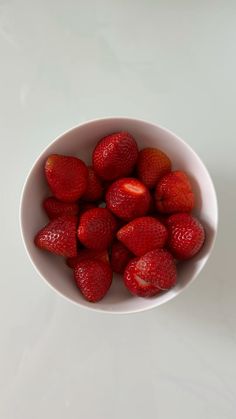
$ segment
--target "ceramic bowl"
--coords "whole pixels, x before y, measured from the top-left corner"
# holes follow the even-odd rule
[[[113,117],[94,120],[80,124],[61,135],[49,144],[47,148],[42,152],[33,165],[26,180],[22,193],[20,209],[20,222],[22,235],[26,250],[31,261],[41,278],[55,291],[66,297],[69,301],[92,310],[110,313],[132,313],[147,310],[160,305],[176,297],[191,283],[195,280],[206,263],[212,250],[216,235],[218,219],[217,201],[214,186],[208,171],[195,151],[185,142],[171,131],[156,124],[138,119],[122,117]],[[196,206],[194,212],[202,222],[206,231],[206,241],[201,251],[192,259],[178,265],[178,280],[176,286],[169,291],[148,299],[132,296],[124,286],[121,277],[114,275],[111,288],[103,300],[95,304],[87,302],[82,296],[74,283],[72,273],[65,263],[64,259],[38,249],[34,244],[34,236],[48,221],[41,204],[44,198],[50,194],[44,175],[44,164],[47,156],[53,153],[78,156],[87,163],[91,162],[92,152],[98,140],[108,134],[122,130],[130,132],[135,138],[140,148],[149,147],[157,147],[164,151],[172,160],[173,168],[186,171],[190,176],[196,199]]]

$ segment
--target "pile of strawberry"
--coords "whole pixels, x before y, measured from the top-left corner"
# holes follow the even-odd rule
[[[122,274],[125,285],[132,294],[143,297],[153,296],[174,286],[177,278],[176,265],[177,260],[185,260],[194,256],[202,247],[205,237],[204,229],[200,222],[190,214],[194,206],[194,196],[188,176],[182,171],[171,171],[171,162],[168,156],[157,148],[145,148],[139,151],[135,140],[128,132],[117,132],[100,140],[93,151],[92,166],[87,167],[83,161],[75,157],[53,154],[48,157],[45,164],[45,177],[53,195],[45,199],[42,205],[51,221],[35,236],[35,243],[38,247],[66,258],[66,262],[73,270],[76,283],[83,296],[90,302],[96,302],[102,299],[109,289],[112,281],[112,272]]]

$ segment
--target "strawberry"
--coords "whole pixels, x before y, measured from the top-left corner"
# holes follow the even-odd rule
[[[148,190],[145,185],[138,180],[133,178],[123,178],[114,182],[109,188],[106,195],[106,203],[108,208],[117,216],[127,221],[131,220],[137,217],[142,216],[146,214],[149,208],[151,199],[150,194]]]
[[[153,285],[149,282],[143,279],[137,274],[136,270],[136,266],[139,259],[135,258],[130,261],[125,270],[124,275],[124,283],[125,285],[132,294],[135,295],[142,297],[151,297],[156,295],[160,293],[161,291],[160,289]]]
[[[74,270],[74,276],[76,283],[86,300],[94,303],[100,301],[106,294],[110,287],[112,280],[112,271],[110,265],[100,260],[86,260],[78,262]]]
[[[138,155],[137,168],[138,178],[150,189],[155,187],[160,178],[171,170],[171,162],[169,158],[165,153],[160,150],[156,148],[145,148],[140,151]]]
[[[83,199],[86,201],[95,201],[101,199],[103,191],[103,188],[100,180],[96,173],[94,171],[92,167],[88,167],[88,183],[87,188],[84,194],[83,195]]]
[[[59,255],[66,257],[72,257],[76,256],[77,252],[76,232],[77,220],[76,216],[69,215],[65,215],[57,218],[51,221],[44,227],[38,232],[35,238],[35,242],[36,246],[40,248]]]
[[[135,140],[129,133],[125,132],[119,132],[107,136],[101,139],[97,144],[94,150],[93,155],[93,167],[95,171],[102,179],[107,180],[112,180],[129,175],[132,171],[136,162],[138,155],[138,149],[137,144]]]
[[[155,194],[156,206],[157,210],[163,213],[185,212],[189,212],[193,209],[194,205],[194,196],[189,179],[185,172],[181,171],[175,171],[167,174],[159,181],[156,187]]]
[[[132,253],[120,242],[118,241],[113,243],[111,250],[111,265],[113,272],[120,273],[118,274],[123,274],[124,271],[128,263],[133,256]]]
[[[58,199],[62,201],[69,202],[73,202],[79,199],[85,192],[87,187],[88,181],[88,170],[86,166],[83,161],[75,157],[53,154],[48,157],[45,164],[45,176],[54,196]]]
[[[49,218],[52,219],[59,217],[57,216],[66,215],[77,215],[79,211],[79,207],[77,203],[69,203],[61,201],[53,197],[47,197],[43,202],[43,207]]]
[[[161,249],[157,249],[151,251],[147,253],[143,256],[139,258],[136,264],[136,272],[139,277],[144,280],[150,283],[156,287],[162,290],[166,290],[172,287],[176,282],[176,266],[173,258],[171,254],[167,250]]]
[[[90,249],[101,250],[106,250],[111,243],[115,235],[117,227],[117,223],[115,218],[108,209],[104,208],[96,208],[88,210],[81,215],[77,234],[80,241],[84,246]]]
[[[167,220],[167,227],[169,232],[169,236],[168,245],[170,250],[174,257],[181,260],[188,259],[194,256],[200,250],[203,245],[205,238],[205,234],[204,229],[200,222],[194,217],[189,214],[183,213],[179,213],[170,216]]]
[[[121,228],[117,233],[117,238],[133,253],[137,256],[141,256],[150,251],[157,248],[161,248],[165,246],[167,239],[168,234],[166,228],[163,224],[153,217],[148,216],[144,217],[140,217],[133,220]]]
[[[109,258],[108,253],[106,250],[102,251],[98,251],[89,249],[82,249],[75,257],[67,258],[66,262],[69,267],[74,268],[75,268],[76,264],[80,262],[81,261],[94,259],[98,260],[102,260],[104,262],[109,263]]]
[[[124,276],[125,283],[128,288],[132,293],[132,287],[133,281],[138,279],[138,280],[141,285],[144,280],[144,285],[149,284],[161,290],[167,290],[175,285],[176,281],[176,268],[174,260],[170,253],[166,250],[162,249],[152,250],[139,258],[135,258],[135,263],[132,267],[131,272],[128,265],[125,271]]]

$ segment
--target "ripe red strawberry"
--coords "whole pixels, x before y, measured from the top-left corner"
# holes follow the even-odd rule
[[[168,235],[166,227],[154,217],[147,216],[145,217],[140,217],[133,220],[121,228],[117,233],[117,238],[133,253],[137,256],[141,256],[150,251],[154,249],[161,248],[165,246],[167,239]]]
[[[205,238],[205,234],[204,229],[200,222],[194,217],[189,214],[183,213],[171,215],[167,220],[167,226],[169,233],[169,238],[168,242],[169,248],[174,257],[181,260],[188,259],[194,256],[200,250],[203,245]]]
[[[86,201],[96,201],[101,199],[103,191],[102,183],[97,175],[94,171],[92,167],[88,167],[88,183],[87,188],[84,194],[83,195],[83,199]]]
[[[117,223],[115,218],[108,209],[104,208],[95,208],[87,211],[81,215],[78,230],[78,237],[81,243],[86,247],[90,249],[100,250],[104,250],[108,248],[112,241],[115,235],[117,227]]]
[[[135,258],[130,261],[125,270],[124,275],[124,283],[130,292],[134,295],[136,295],[142,297],[151,297],[156,295],[160,293],[161,291],[160,289],[153,285],[149,282],[141,278],[138,274],[136,270],[136,267],[139,259]]]
[[[123,178],[114,182],[109,188],[106,195],[106,203],[108,208],[117,216],[127,221],[131,220],[137,217],[145,215],[148,211],[150,204],[150,194],[148,190],[145,185],[138,180],[133,178]]]
[[[45,164],[45,176],[54,196],[62,201],[69,202],[73,202],[79,199],[85,192],[87,187],[88,181],[88,170],[86,166],[83,161],[75,157],[53,154],[48,157]]]
[[[79,262],[76,266],[74,270],[74,276],[76,283],[86,300],[90,302],[97,302],[101,300],[106,294],[110,287],[112,280],[112,271],[108,263],[103,262],[102,260],[86,260]]]
[[[176,266],[173,258],[171,254],[167,251],[163,249],[158,249],[150,251],[143,256],[139,258],[136,264],[136,272],[139,277],[144,280],[161,289],[162,290],[166,290],[170,288],[175,285],[177,273],[176,272]]]
[[[66,262],[69,267],[74,268],[77,264],[78,263],[85,260],[92,260],[90,259],[100,260],[104,262],[109,263],[109,258],[108,253],[106,250],[102,251],[98,251],[89,249],[83,249],[78,252],[77,256],[69,258],[67,258]]]
[[[169,158],[165,153],[158,149],[154,148],[143,148],[139,153],[138,157],[137,166],[138,178],[150,189],[155,187],[157,183],[161,178],[161,177],[167,173],[171,171],[171,162]]]
[[[179,171],[175,171],[165,175],[158,183],[156,187],[155,194],[156,206],[157,210],[163,213],[185,212],[189,212],[193,209],[194,205],[194,196],[189,179],[185,172]]]
[[[119,132],[107,136],[101,139],[97,144],[94,150],[93,155],[93,167],[95,171],[102,179],[107,180],[112,180],[129,175],[132,171],[136,162],[138,155],[138,149],[137,144],[135,140],[129,133],[125,132]]]
[[[124,271],[128,263],[131,259],[133,257],[132,253],[120,242],[118,241],[113,243],[111,250],[111,265],[113,272],[120,273],[118,274],[123,274]]]
[[[36,246],[40,248],[59,255],[66,257],[72,257],[76,256],[77,252],[76,229],[78,220],[76,216],[69,215],[65,215],[57,218],[51,221],[44,227],[38,232],[35,238],[35,242]]]
[[[61,201],[53,197],[47,197],[43,202],[43,207],[47,214],[50,219],[53,219],[59,217],[57,216],[66,215],[77,215],[79,211],[79,207],[77,203],[69,203]]]

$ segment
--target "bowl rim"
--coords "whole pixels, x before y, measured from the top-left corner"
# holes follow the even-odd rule
[[[173,131],[159,124],[141,118],[124,116],[110,116],[106,117],[99,117],[84,121],[68,129],[61,133],[49,143],[44,148],[34,161],[29,170],[23,184],[20,196],[19,213],[19,217],[20,233],[26,253],[32,265],[39,276],[52,290],[74,305],[78,307],[105,314],[117,314],[121,315],[132,314],[148,311],[171,301],[181,294],[192,284],[202,271],[211,257],[215,244],[218,231],[219,215],[219,206],[215,187],[210,173],[204,162],[193,148]],[[191,278],[177,294],[169,297],[164,301],[158,302],[158,300],[153,300],[153,303],[145,307],[129,310],[123,310],[121,311],[101,308],[95,304],[91,304],[91,307],[80,303],[72,299],[56,288],[44,277],[32,259],[24,237],[23,218],[23,210],[24,196],[27,184],[35,165],[45,152],[45,151],[62,137],[83,126],[89,125],[101,121],[106,121],[109,120],[124,120],[143,123],[156,128],[157,127],[169,134],[177,138],[194,156],[203,167],[208,177],[213,194],[216,206],[215,219],[215,230],[214,230],[210,248],[203,264],[199,272],[196,272]]]

